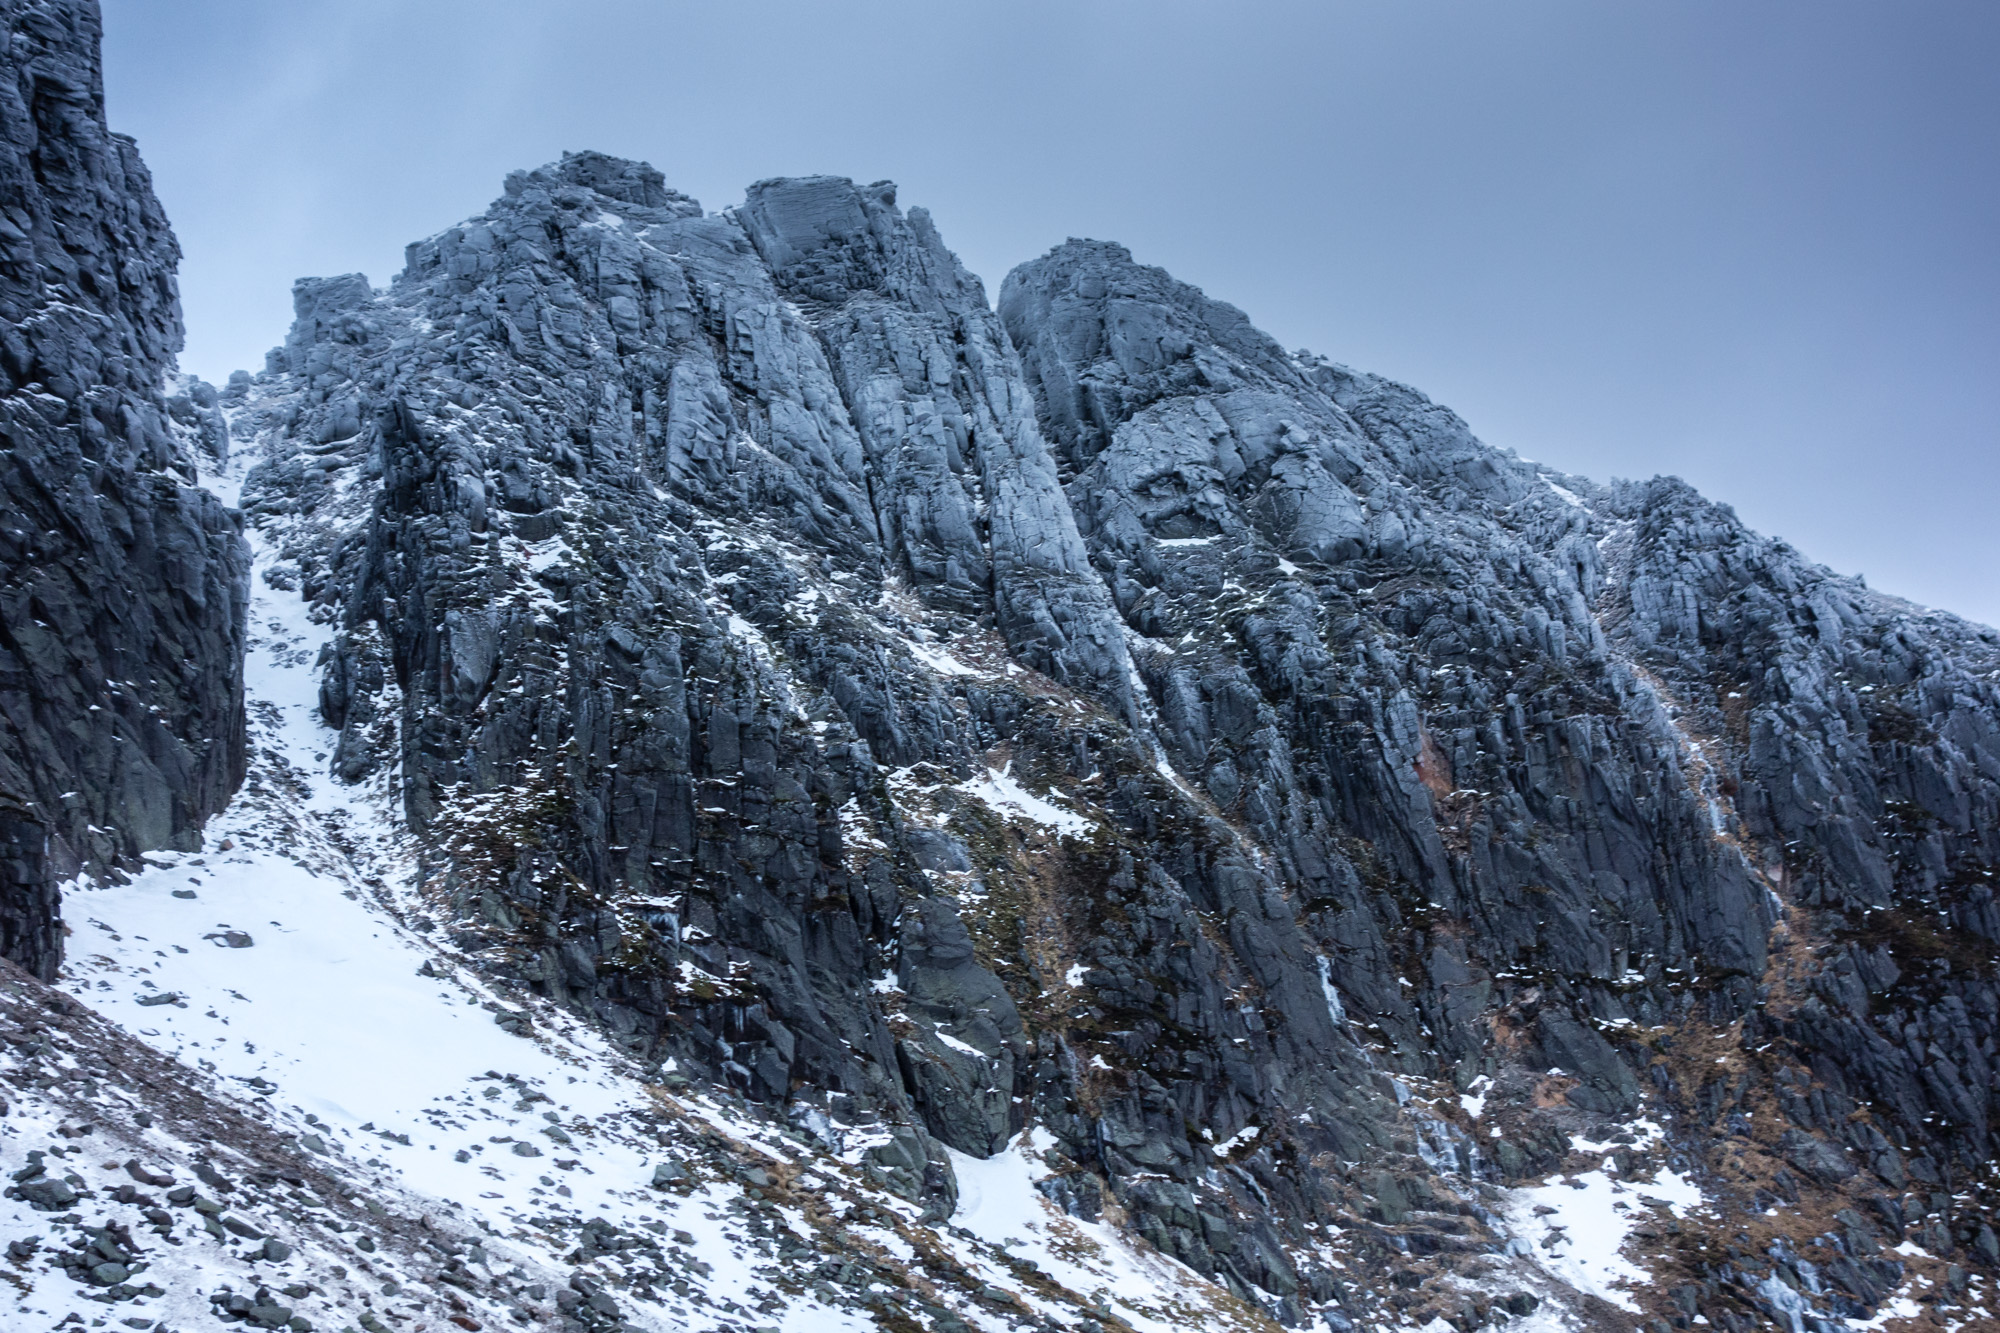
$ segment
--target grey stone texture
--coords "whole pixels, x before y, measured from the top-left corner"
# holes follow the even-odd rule
[[[195,483],[195,450],[226,439],[213,392],[195,384],[164,393],[182,333],[174,273],[179,253],[133,141],[106,128],[100,67],[98,6],[73,0],[3,0],[7,42],[0,63],[0,788],[17,803],[9,846],[33,842],[17,821],[39,824],[45,846],[40,887],[9,880],[0,890],[0,949],[45,979],[61,959],[53,883],[84,869],[112,873],[148,848],[197,846],[201,823],[233,793],[244,772],[241,670],[248,557],[233,514]],[[26,863],[10,855],[8,876]]]
[[[1329,1224],[1363,1237],[1387,1265],[1440,1264],[1499,1244],[1481,1186],[1553,1170],[1572,1132],[1653,1117],[1688,1160],[1775,1106],[1773,1197],[1872,1190],[1941,1252],[1976,1265],[1988,1201],[1960,1188],[1993,1158],[1999,639],[1828,573],[1670,479],[1600,486],[1495,451],[1415,390],[1275,344],[1239,313],[1105,242],[1071,241],[1007,277],[997,306],[893,186],[825,177],[757,182],[739,207],[709,215],[646,165],[585,152],[513,177],[486,213],[416,244],[385,291],[356,274],[298,283],[292,332],[258,375],[165,389],[179,335],[174,244],[132,144],[105,129],[91,4],[2,0],[9,33],[0,103],[0,794],[0,951],[49,976],[60,954],[53,883],[192,839],[241,778],[245,552],[234,515],[194,485],[194,459],[254,450],[243,510],[282,556],[274,571],[333,632],[319,691],[338,781],[395,781],[453,945],[495,977],[590,1012],[632,1053],[761,1101],[943,1216],[956,1196],[947,1148],[985,1156],[1034,1119],[1067,1165],[1043,1190],[1086,1218],[1114,1205],[1139,1235],[1294,1324],[1348,1299],[1313,1240]],[[1830,1278],[1861,1309],[1882,1298],[1884,1275],[1851,1263]],[[1472,1086],[1490,1089],[1477,1127],[1452,1104]]]
[[[487,212],[417,244],[387,290],[358,275],[300,281],[287,342],[222,390],[170,375],[179,333],[174,243],[132,143],[106,130],[92,3],[0,0],[0,954],[50,978],[62,952],[57,883],[195,839],[242,778],[246,552],[238,516],[194,485],[196,461],[252,451],[243,508],[332,642],[319,664],[332,781],[395,784],[447,945],[494,980],[587,1012],[673,1089],[698,1081],[762,1104],[942,1220],[957,1198],[949,1150],[989,1156],[1030,1123],[1055,1141],[1043,1194],[1080,1218],[1112,1218],[1291,1325],[1442,1311],[1505,1243],[1494,1186],[1568,1170],[1675,1166],[1703,1186],[1722,1219],[1651,1234],[1650,1326],[1748,1328],[1777,1315],[1767,1260],[1835,1318],[1867,1317],[1907,1278],[1888,1250],[1913,1238],[1956,1290],[2000,1262],[1991,1179],[2000,1003],[2000,635],[1836,577],[1670,478],[1602,486],[1493,450],[1416,390],[1272,343],[1242,314],[1101,241],[1070,241],[1008,276],[997,305],[892,186],[825,177],[757,182],[739,207],[709,215],[646,165],[585,152],[513,177]],[[23,1198],[56,1212],[76,1191],[36,1165],[16,1178]],[[1518,1293],[1455,1307],[1460,1327],[1538,1307]],[[1367,1272],[1324,1264],[1333,1227]],[[494,1022],[531,1040],[526,1010],[499,1008]]]
[[[357,275],[300,282],[288,342],[220,396],[236,448],[259,451],[243,502],[335,638],[320,697],[343,781],[395,773],[455,941],[492,974],[595,1014],[631,1051],[768,1104],[941,1214],[956,1190],[944,1148],[989,1155],[1033,1116],[1068,1164],[1044,1192],[1084,1217],[1114,1202],[1141,1236],[1294,1323],[1345,1298],[1313,1250],[1312,1227],[1353,1228],[1391,1265],[1495,1247],[1479,1184],[1548,1172],[1576,1130],[1653,1116],[1688,1154],[1763,1097],[1800,1137],[1769,1145],[1799,1188],[1861,1189],[1834,1167],[1867,1162],[1877,1189],[1962,1178],[1991,1155],[1996,794],[1996,635],[1830,575],[1671,480],[1601,486],[1494,451],[1417,391],[1272,343],[1239,313],[1102,242],[1072,241],[1009,275],[997,307],[892,186],[825,178],[758,182],[740,207],[709,215],[645,165],[584,153],[512,178],[488,212],[410,247],[406,270],[382,292]],[[1718,1033],[1749,1067],[1705,1072],[1676,1053]],[[1057,808],[1032,820],[978,795],[1004,781]],[[1473,1127],[1452,1104],[1483,1078],[1491,1118]]]

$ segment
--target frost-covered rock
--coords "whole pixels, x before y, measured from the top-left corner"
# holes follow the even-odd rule
[[[1561,1166],[1575,1128],[1664,1116],[1687,1153],[1757,1096],[1781,1096],[1795,1134],[1873,1162],[1877,1184],[1956,1171],[1986,1152],[1980,1022],[1939,1030],[1955,1080],[1928,1094],[1873,1014],[1821,998],[1861,958],[1843,911],[1888,905],[1880,821],[1939,799],[1936,864],[1983,866],[1993,635],[1895,603],[1806,564],[1670,482],[1605,488],[1493,451],[1416,391],[1271,343],[1239,313],[1099,242],[1071,242],[1008,277],[996,316],[919,211],[901,212],[891,187],[824,178],[758,183],[740,209],[707,215],[645,166],[581,153],[513,179],[488,213],[412,247],[408,269],[382,292],[354,277],[300,283],[296,327],[264,373],[224,394],[250,513],[328,634],[319,705],[343,781],[394,772],[449,939],[492,977],[593,1014],[630,1050],[853,1144],[876,1179],[941,1215],[960,1205],[950,1152],[988,1156],[1032,1123],[1066,1164],[1035,1188],[1085,1218],[1112,1202],[1137,1235],[1287,1319],[1376,1300],[1336,1276],[1347,1262],[1471,1280],[1506,1237],[1493,1186]],[[1868,698],[1857,652],[1883,683],[1946,673],[1880,750],[1826,690]],[[1774,1126],[1743,1199],[1862,1187],[1795,1167]],[[1723,1083],[1675,1053],[1719,1034],[1754,1070]],[[1893,1141],[1853,1113],[1892,1098],[1905,1108]],[[1970,1014],[1991,1001],[1979,972],[1954,982]],[[1801,967],[1801,939],[1833,945]]]
[[[0,53],[0,471],[0,809],[0,954],[50,978],[62,955],[56,884],[82,870],[112,872],[149,848],[195,846],[203,821],[226,801],[244,774],[241,674],[247,559],[232,514],[194,482],[199,450],[221,439],[212,390],[162,393],[182,336],[175,272],[179,252],[134,143],[105,125],[97,6],[65,0],[5,0],[0,7],[8,41]]]
[[[709,214],[644,164],[583,152],[511,178],[485,213],[417,243],[387,289],[354,274],[298,283],[293,330],[259,374],[128,402],[242,505],[258,560],[249,657],[231,672],[228,595],[190,619],[221,664],[187,708],[248,684],[259,730],[253,774],[192,857],[201,783],[154,843],[106,841],[98,861],[180,839],[132,883],[80,882],[94,946],[65,979],[144,1050],[183,1055],[232,1085],[175,1084],[174,1105],[230,1104],[269,1176],[280,1149],[339,1183],[315,1194],[372,1218],[461,1218],[439,1245],[385,1224],[348,1241],[188,1193],[176,1236],[199,1248],[161,1293],[267,1325],[307,1308],[382,1328],[350,1270],[427,1284],[389,1317],[675,1327],[694,1317],[936,1328],[1265,1326],[1744,1326],[1976,1311],[2000,1257],[1992,1213],[2000,636],[1831,575],[1671,479],[1597,486],[1492,449],[1416,390],[1273,343],[1238,312],[1103,242],[1071,241],[1009,275],[997,307],[893,186],[822,177],[757,182],[739,207]],[[52,1072],[91,1044],[18,1023],[1,1068],[42,1136],[84,1104]],[[121,1157],[224,1194],[219,1157],[120,1106]],[[130,1290],[144,1275],[108,1211],[43,1278]],[[41,824],[21,805],[0,808],[0,888],[47,894]],[[101,1189],[36,1147],[8,1206],[96,1207]],[[13,51],[87,28],[81,7],[23,6]],[[201,1264],[228,1253],[302,1280],[221,1286]],[[151,282],[132,337],[167,346],[170,291]],[[149,790],[90,772],[91,811],[128,812]],[[225,517],[208,566],[241,573]],[[46,715],[93,736],[80,695]]]

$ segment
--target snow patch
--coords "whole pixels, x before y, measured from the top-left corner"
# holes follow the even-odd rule
[[[979,672],[963,663],[943,649],[909,639],[899,639],[899,643],[908,653],[934,672],[947,677],[962,676],[979,676]]]
[[[1092,821],[1032,793],[1010,776],[1011,763],[998,770],[988,769],[985,775],[958,784],[956,789],[980,801],[1005,819],[1025,819],[1067,836],[1083,836],[1095,828]]]
[[[1602,1298],[1632,1313],[1640,1312],[1628,1289],[1649,1285],[1652,1276],[1622,1254],[1631,1231],[1660,1208],[1681,1219],[1704,1207],[1704,1197],[1693,1181],[1671,1170],[1661,1170],[1652,1182],[1619,1183],[1601,1168],[1566,1180],[1554,1177],[1541,1186],[1515,1190],[1502,1212],[1515,1235],[1514,1252],[1531,1259],[1560,1282]]]
[[[1031,1260],[1048,1276],[1070,1290],[1092,1296],[1143,1333],[1169,1333],[1193,1327],[1226,1327],[1240,1322],[1215,1304],[1215,1290],[1177,1261],[1132,1246],[1103,1223],[1087,1223],[1058,1211],[1035,1186],[1053,1174],[1043,1157],[1056,1140],[1039,1125],[1020,1134],[1001,1152],[984,1160],[947,1148],[960,1191],[950,1231],[939,1230],[939,1240],[994,1285],[1011,1290],[1030,1310],[1059,1317],[1064,1311],[1021,1284],[1011,1271],[977,1259],[975,1252],[954,1234],[959,1229],[1018,1258]]]
[[[944,1045],[956,1051],[984,1061],[988,1059],[985,1053],[973,1046],[939,1029],[932,1032],[933,1036]]]
[[[1217,1155],[1226,1156],[1238,1148],[1256,1140],[1261,1132],[1261,1127],[1253,1124],[1246,1126],[1214,1146]]]

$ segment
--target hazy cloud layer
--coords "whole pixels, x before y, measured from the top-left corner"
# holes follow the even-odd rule
[[[759,176],[821,172],[897,180],[992,290],[1008,268],[1073,234],[1109,238],[1236,304],[1283,341],[1410,381],[1458,409],[1487,440],[1590,476],[1678,473],[1833,567],[1990,623],[2000,622],[2000,248],[2000,9],[1988,4],[1336,4],[883,3],[373,0],[322,2],[105,0],[111,123],[139,139],[186,250],[187,368],[217,379],[282,338],[292,277],[360,269],[382,284],[401,263],[401,245],[484,207],[506,173],[584,146],[647,159],[712,209],[732,205]]]

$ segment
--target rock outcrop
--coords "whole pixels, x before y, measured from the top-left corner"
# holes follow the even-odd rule
[[[1103,244],[1074,241],[1012,274],[1000,295],[1094,558],[1145,647],[1134,652],[1172,756],[1276,858],[1354,1013],[1381,1024],[1383,1058],[1405,1073],[1604,1115],[1673,1114],[1684,1156],[1730,1197],[1737,1264],[1768,1208],[1834,1209],[1813,1187],[1838,1186],[1888,1219],[1982,1254],[1994,1199],[1979,1185],[1992,1149],[1996,820],[2000,635],[1833,576],[1671,479],[1602,488],[1483,448],[1455,416],[1405,387],[1274,346],[1234,311]],[[1854,1262],[1874,1241],[1835,1254],[1834,1312],[1872,1311],[1896,1277]],[[1485,1149],[1504,1176],[1533,1164],[1532,1114]],[[1678,1259],[1707,1299],[1730,1265],[1686,1257]],[[1804,1219],[1757,1238],[1781,1249],[1814,1224]]]
[[[1833,576],[1671,481],[1601,487],[1491,449],[1412,389],[1275,345],[1240,314],[1104,243],[1072,241],[1009,276],[998,309],[894,188],[826,178],[759,182],[739,209],[708,215],[643,165],[580,153],[514,178],[487,213],[418,244],[386,292],[356,276],[299,283],[295,329],[262,374],[224,393],[238,448],[260,451],[244,502],[334,640],[320,700],[343,781],[396,773],[436,914],[488,973],[596,1014],[633,1052],[768,1105],[942,1213],[955,1190],[946,1148],[986,1156],[1031,1120],[1055,1140],[1048,1196],[1082,1217],[1106,1213],[1289,1322],[1442,1294],[1508,1241],[1492,1186],[1556,1170],[1589,1135],[1700,1179],[1744,1226],[1723,1236],[1675,1226],[1654,1259],[1716,1323],[1758,1310],[1769,1245],[1812,1246],[1815,1212],[1865,1204],[1975,1260],[1989,1202],[1964,1190],[1991,1154],[1997,637]],[[1852,1262],[1832,1281],[1857,1311],[1895,1284]]]
[[[182,335],[175,278],[178,250],[133,141],[105,127],[97,5],[69,0],[7,0],[0,7],[9,41],[0,58],[0,542],[0,790],[18,804],[8,815],[9,879],[0,892],[0,934],[7,956],[47,979],[61,958],[55,883],[84,869],[111,874],[148,848],[197,846],[200,825],[235,791],[244,771],[241,671],[246,554],[231,512],[195,484],[194,449],[226,440],[206,386],[163,394]],[[20,884],[12,877],[39,862],[39,883]]]
[[[169,377],[180,335],[172,239],[133,145],[105,129],[93,4],[8,0],[0,115],[0,953],[47,979],[61,958],[60,881],[116,875],[147,849],[199,850],[201,825],[244,780],[247,549],[236,515],[194,482],[237,454],[279,668],[304,672],[316,630],[321,754],[298,701],[263,704],[258,848],[408,921],[426,980],[452,978],[524,1042],[564,1009],[593,1019],[657,1092],[708,1089],[744,1124],[780,1117],[829,1184],[714,1149],[701,1169],[764,1211],[834,1189],[858,1227],[887,1190],[928,1249],[890,1297],[842,1260],[823,1301],[949,1329],[974,1307],[1049,1329],[1086,1307],[1079,1287],[1039,1311],[936,1259],[970,1159],[1006,1154],[1056,1208],[1120,1226],[1225,1287],[1243,1323],[1484,1327],[1556,1302],[1571,1327],[1824,1327],[1977,1303],[2000,1264],[1992,1178],[2000,1017],[2000,635],[1838,578],[1671,479],[1600,486],[1492,449],[1416,390],[1275,344],[1238,312],[1101,241],[1070,241],[1008,276],[997,306],[893,186],[822,177],[758,182],[741,206],[711,215],[646,165],[585,152],[513,177],[487,212],[418,243],[387,290],[358,275],[300,281],[288,341],[223,391]],[[71,1089],[36,1062],[67,1047],[25,1016],[29,999],[85,1033],[84,1010],[17,976],[8,1083],[67,1139]],[[406,844],[365,854],[315,782],[390,793],[416,866],[409,894],[383,880]],[[1557,1174],[1604,1202],[1634,1290],[1569,1261]],[[454,1240],[442,1281],[531,1320],[547,1293],[472,1273]],[[8,1202],[43,1212],[84,1197],[36,1151]],[[98,1237],[100,1264],[58,1265],[133,1301],[136,1249]],[[617,1301],[581,1276],[554,1306],[575,1326],[620,1327]],[[271,1161],[332,1131],[312,1113],[264,1146]],[[275,1296],[209,1298],[274,1327]],[[564,1262],[619,1252],[609,1221]],[[136,1007],[182,1005],[147,978]],[[151,1127],[119,1094],[119,1135]],[[691,1186],[677,1158],[652,1183]]]

